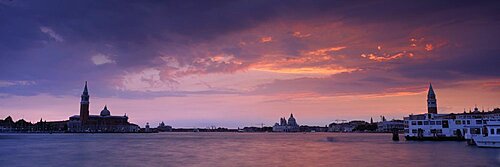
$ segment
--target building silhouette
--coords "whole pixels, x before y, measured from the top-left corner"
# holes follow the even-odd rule
[[[69,118],[68,127],[68,132],[138,132],[140,128],[139,126],[128,122],[128,117],[126,114],[123,116],[112,116],[106,105],[102,110],[99,115],[90,115],[89,113],[90,97],[87,85],[87,82],[85,82],[84,90],[81,96],[80,109],[80,115],[74,115]]]
[[[290,116],[287,123],[287,120],[283,117],[284,118],[280,118],[280,123],[275,123],[275,125],[273,127],[273,131],[276,132],[297,132],[300,130],[299,126],[296,121],[296,120],[293,116],[293,114],[290,114]]]

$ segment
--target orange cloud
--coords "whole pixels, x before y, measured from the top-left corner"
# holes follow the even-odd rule
[[[422,94],[422,92],[415,92],[403,91],[401,92],[393,92],[385,93],[371,94],[363,95],[359,96],[358,94],[358,97],[369,98],[377,98],[390,97],[407,96]]]
[[[423,38],[418,39],[414,38],[410,38],[409,43],[410,41],[410,46],[413,47],[417,47],[420,43],[421,45],[421,42],[425,39]]]
[[[240,64],[241,66],[242,62],[241,61],[234,59],[236,58],[232,55],[226,55],[220,54],[222,55],[218,55],[211,57],[208,58],[210,61],[219,63],[230,64]]]
[[[345,46],[341,46],[339,47],[333,47],[320,49],[312,51],[307,52],[307,54],[312,55],[316,55],[320,56],[327,55],[328,52],[337,51],[347,48]]]
[[[368,54],[362,54],[361,57],[366,58],[379,62],[383,62],[392,60],[397,59],[399,59],[405,56],[409,57],[413,57],[414,55],[413,53],[401,52],[400,52],[393,55],[388,54],[384,53],[383,56],[379,56],[375,54],[372,53]]]
[[[406,57],[411,58],[418,56],[421,57],[425,57],[431,55],[428,52],[435,50],[444,46],[448,43],[444,40],[430,40],[423,38],[410,38],[408,45],[394,46],[390,47],[386,47],[382,51],[382,46],[378,45],[374,53],[365,53],[361,54],[361,57],[369,59],[374,61],[381,62],[389,61],[399,59]]]
[[[446,40],[440,39],[435,39],[431,40],[423,38],[417,38],[419,39],[414,38],[410,38],[410,44],[409,44],[412,49],[422,49],[426,51],[431,51],[444,46],[448,43]]]
[[[264,43],[271,42],[273,41],[271,40],[273,40],[271,36],[266,36],[268,37],[262,37],[260,40],[260,42]]]
[[[346,72],[351,72],[356,71],[356,69],[352,69],[341,67],[333,68],[335,67],[305,67],[289,68],[285,68],[275,67],[271,65],[272,66],[257,66],[253,68],[254,70],[261,71],[289,74],[321,74],[325,75],[341,73]]]
[[[427,51],[431,51],[435,48],[434,47],[432,44],[426,44],[425,46],[425,50]]]
[[[261,61],[254,64],[250,69],[261,71],[273,72],[277,73],[298,74],[334,74],[346,72],[352,72],[358,69],[352,68],[346,68],[338,65],[333,62],[336,58],[332,55],[329,55],[329,52],[338,51],[347,47],[341,45],[340,47],[336,47],[324,48],[310,51],[302,52],[301,56],[295,57],[269,56],[264,56]]]
[[[291,34],[295,37],[300,38],[306,38],[312,35],[310,34],[301,34],[303,33],[296,31],[298,32],[293,32],[293,34]]]

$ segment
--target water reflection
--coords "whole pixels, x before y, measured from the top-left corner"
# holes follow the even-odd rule
[[[500,149],[484,149],[468,146],[462,142],[409,142],[403,141],[393,142],[390,134],[306,133],[285,134],[271,133],[162,133],[158,134],[34,134],[0,135],[0,166],[14,165],[19,166],[496,166],[500,165]]]

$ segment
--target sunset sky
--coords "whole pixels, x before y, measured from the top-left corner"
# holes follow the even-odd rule
[[[175,127],[195,127],[222,126],[234,128],[248,126],[272,125],[282,117],[294,114],[299,124],[318,125],[324,126],[338,119],[379,120],[380,114],[389,119],[426,112],[426,91],[431,81],[436,92],[439,113],[462,112],[476,105],[485,110],[500,106],[500,1],[377,1],[318,1],[269,1],[94,1],[32,1],[0,0],[0,120],[11,115],[15,120],[23,118],[34,123],[41,118],[49,120],[66,120],[70,116],[79,114],[79,103],[85,80],[89,83],[90,103],[90,114],[97,115],[106,104],[112,115],[129,115],[130,121],[143,127],[146,121],[155,126],[162,121]]]

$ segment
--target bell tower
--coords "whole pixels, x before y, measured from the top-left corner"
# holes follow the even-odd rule
[[[89,97],[87,85],[87,81],[86,80],[84,90],[81,96],[80,109],[80,120],[82,127],[87,122],[89,115]]]
[[[432,87],[432,84],[430,84],[428,92],[427,99],[428,113],[431,114],[437,114],[437,103],[436,96]]]

